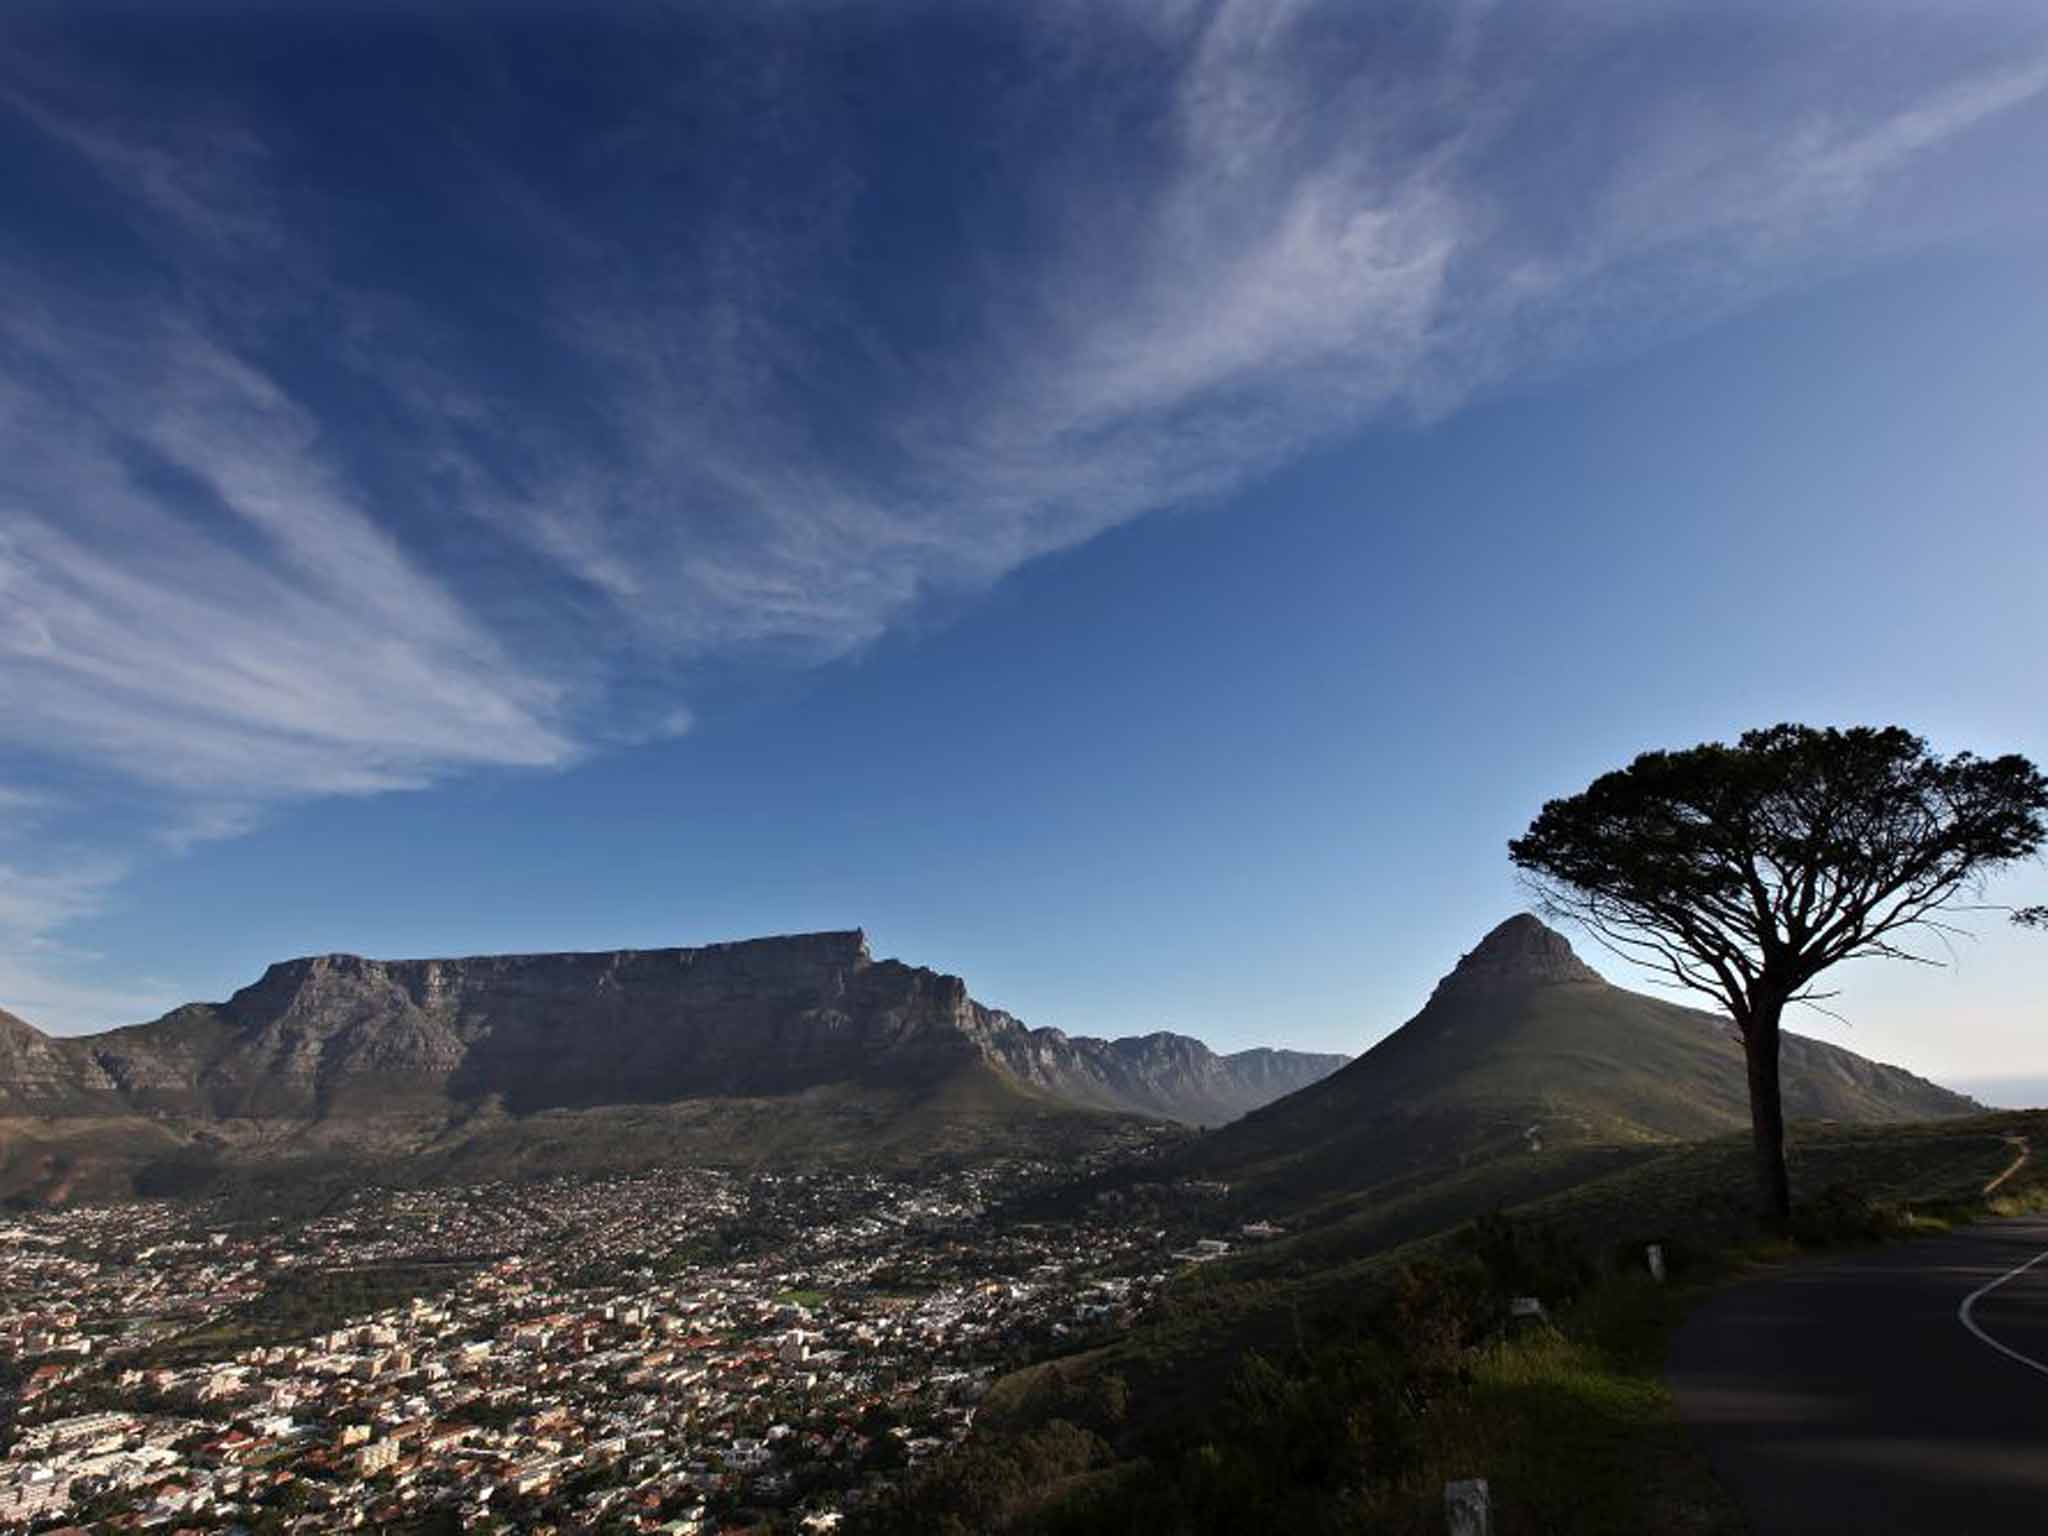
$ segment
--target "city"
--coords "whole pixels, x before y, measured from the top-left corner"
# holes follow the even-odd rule
[[[1059,1171],[1026,1163],[973,1170],[915,1184],[869,1174],[736,1175],[707,1170],[419,1191],[366,1190],[306,1224],[212,1225],[208,1209],[149,1202],[19,1215],[0,1232],[0,1351],[20,1382],[21,1404],[0,1476],[0,1521],[13,1527],[105,1518],[110,1528],[306,1530],[439,1517],[450,1527],[690,1532],[739,1528],[830,1530],[866,1489],[964,1436],[987,1384],[1001,1367],[1129,1320],[1174,1267],[1180,1234],[1103,1222],[1001,1223],[991,1210]],[[390,1301],[355,1316],[315,1316],[381,1294]],[[310,1282],[338,1275],[363,1282],[323,1294]],[[293,1296],[311,1328],[292,1338]]]

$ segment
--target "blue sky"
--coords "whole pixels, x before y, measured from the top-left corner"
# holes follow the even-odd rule
[[[232,990],[277,956],[338,948],[384,955],[665,944],[863,923],[880,951],[964,973],[982,998],[1077,1032],[1184,1028],[1217,1043],[1357,1049],[1408,1015],[1478,933],[1521,904],[1503,850],[1542,802],[1634,754],[1781,720],[1908,723],[1943,747],[2048,754],[2041,686],[2048,410],[2048,15],[2032,5],[1794,4],[518,7],[11,6],[0,27],[0,901],[0,1004],[54,1030],[97,1028]],[[1820,1035],[1951,1078],[2048,1077],[2039,988],[2048,949],[1989,920],[1945,972],[1864,966]],[[2030,867],[1990,894],[2039,901],[2048,881]]]

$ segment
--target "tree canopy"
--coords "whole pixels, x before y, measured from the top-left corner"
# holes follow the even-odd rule
[[[1751,988],[1768,972],[1797,991],[1839,961],[1868,954],[1927,961],[1900,946],[1909,933],[1940,930],[1935,914],[1974,890],[1983,876],[2035,852],[2048,834],[2048,780],[2025,757],[1936,756],[1922,739],[1899,727],[1842,729],[1781,725],[1745,733],[1734,747],[1714,742],[1678,752],[1648,752],[1572,797],[1549,801],[1526,835],[1509,843],[1511,860],[1535,879],[1543,903],[1677,983],[1713,996],[1739,1018]]]
[[[1645,753],[1573,796],[1552,800],[1508,850],[1549,914],[1578,921],[1604,943],[1675,984],[1714,997],[1740,1027],[1750,1059],[1752,1109],[1758,1127],[1763,1202],[1782,1218],[1786,1205],[1777,1088],[1778,1019],[1787,1002],[1820,999],[1815,979],[1841,961],[1870,956],[1938,963],[1908,946],[1913,939],[1950,931],[1938,914],[1962,905],[1988,874],[2036,852],[2048,836],[2048,779],[2023,756],[1936,755],[1924,740],[1901,727],[1820,728],[1785,724],[1747,732],[1735,743]]]

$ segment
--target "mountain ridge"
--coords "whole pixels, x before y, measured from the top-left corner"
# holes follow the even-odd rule
[[[382,960],[335,952],[277,961],[223,1002],[186,1004],[153,1021],[85,1036],[53,1037],[0,1013],[0,1191],[89,1184],[64,1152],[65,1137],[87,1136],[96,1159],[132,1145],[139,1163],[196,1147],[404,1158],[430,1152],[479,1166],[563,1156],[586,1164],[620,1137],[619,1156],[860,1156],[883,1145],[912,1157],[924,1141],[958,1155],[1098,1140],[1134,1116],[1216,1128],[1175,1155],[1191,1173],[1245,1182],[1290,1205],[1341,1189],[1354,1199],[1423,1170],[1568,1147],[1692,1140],[1746,1127],[1746,1081],[1728,1020],[1610,985],[1553,930],[1525,913],[1496,926],[1444,976],[1416,1016],[1354,1060],[1258,1047],[1225,1055],[1169,1030],[1107,1040],[1036,1027],[973,999],[962,977],[873,956],[862,929],[833,930],[689,947]],[[1879,1121],[1969,1113],[1979,1106],[1915,1075],[1794,1034],[1783,1043],[1787,1110],[1794,1117]]]
[[[1748,1129],[1747,1086],[1741,1047],[1727,1018],[1615,986],[1577,956],[1565,937],[1525,912],[1498,924],[1439,981],[1420,1011],[1340,1070],[1219,1130],[1186,1151],[1189,1163],[1213,1176],[1240,1179],[1290,1199],[1341,1188],[1356,1192],[1429,1166],[1470,1166],[1492,1158],[1588,1145],[1695,1140]],[[1780,1054],[1788,1117],[1880,1123],[1982,1112],[1981,1104],[1910,1072],[1808,1037],[1787,1033]]]
[[[83,1036],[51,1037],[13,1018],[0,1034],[0,1115],[37,1120],[144,1121],[213,1136],[222,1126],[279,1129],[332,1146],[354,1139],[394,1150],[434,1143],[473,1123],[498,1127],[551,1114],[714,1101],[832,1104],[847,1136],[861,1123],[917,1117],[922,1100],[964,1105],[948,1137],[968,1144],[972,1115],[1036,1125],[1109,1114],[1216,1124],[1333,1069],[1345,1058],[1258,1050],[1222,1057],[1197,1040],[1160,1031],[1115,1042],[1030,1027],[973,999],[961,977],[873,956],[863,930],[845,929],[686,947],[380,960],[335,951],[278,961],[222,1002],[185,1004],[152,1021]]]

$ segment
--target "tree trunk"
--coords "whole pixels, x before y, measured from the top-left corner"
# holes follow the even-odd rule
[[[1754,1151],[1754,1172],[1757,1213],[1770,1229],[1782,1232],[1789,1224],[1791,1209],[1788,1174],[1784,1146],[1784,1126],[1780,1078],[1780,1022],[1784,1004],[1782,1000],[1752,999],[1751,1016],[1744,1034]]]

